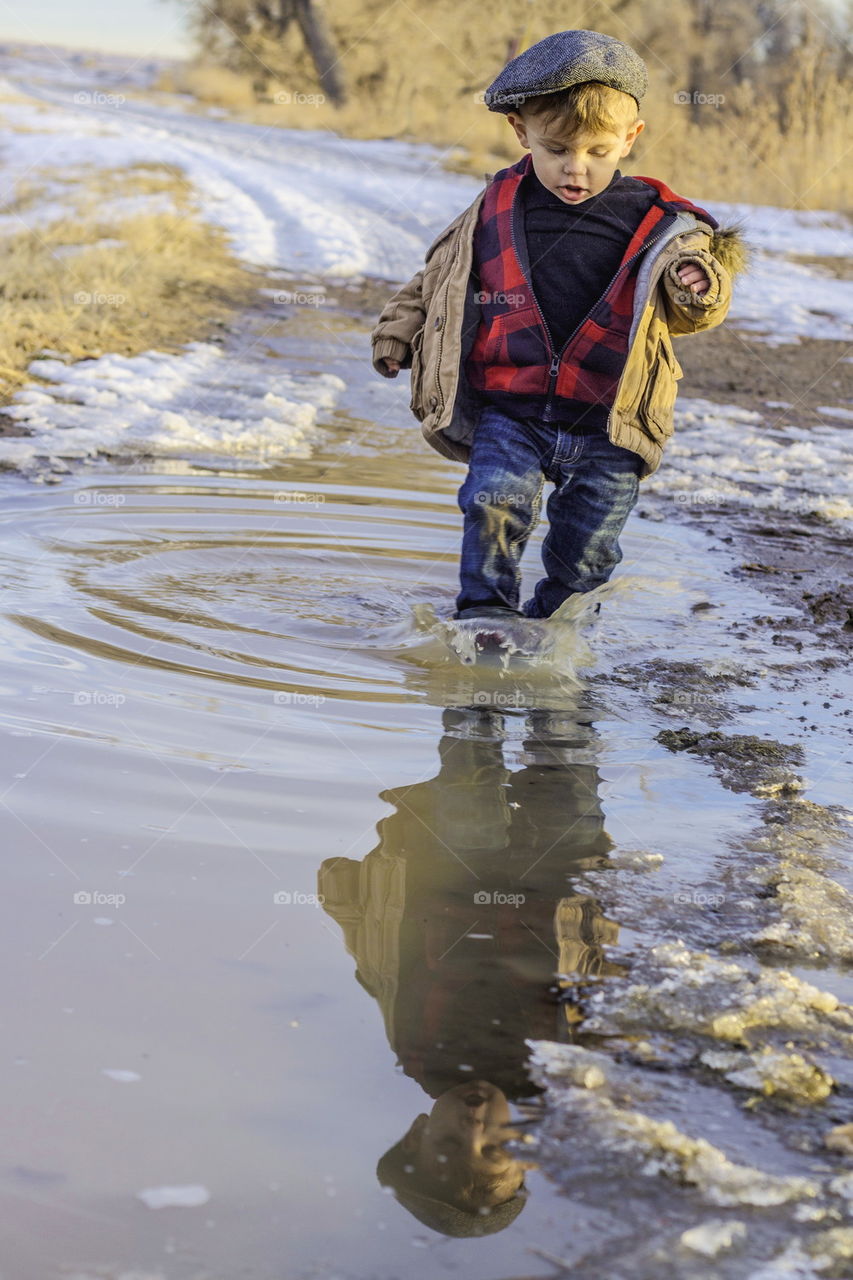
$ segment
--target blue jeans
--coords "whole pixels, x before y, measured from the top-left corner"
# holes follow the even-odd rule
[[[517,420],[492,405],[482,408],[472,442],[468,474],[457,495],[464,522],[460,572],[461,591],[457,597],[455,617],[510,614],[547,618],[571,595],[590,591],[606,581],[623,556],[617,540],[637,499],[642,460],[635,452],[610,443],[604,430],[590,434],[574,434],[557,423],[545,424],[533,418]],[[539,519],[545,479],[556,485],[547,502],[548,531],[541,550],[545,576],[536,584],[534,595],[519,608],[521,554]]]

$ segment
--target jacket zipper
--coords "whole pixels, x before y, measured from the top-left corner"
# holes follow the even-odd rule
[[[549,388],[542,416],[543,421],[549,422],[552,416],[556,385],[561,359],[567,348],[600,301],[610,289],[622,270],[629,265],[642,253],[664,235],[666,231],[661,231],[650,240],[646,241],[630,258],[622,263],[604,291],[565,341],[559,352],[555,354],[552,336],[534,291],[532,281],[522,267],[530,292],[548,338],[551,361],[549,372]],[[517,261],[522,265],[522,260],[519,254],[515,234],[514,201],[510,219],[511,240]]]

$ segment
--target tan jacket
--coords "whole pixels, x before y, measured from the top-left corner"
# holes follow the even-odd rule
[[[607,423],[610,441],[638,453],[644,460],[641,480],[658,469],[665,444],[673,432],[677,380],[684,375],[669,338],[711,328],[723,321],[731,303],[733,276],[747,268],[749,253],[740,225],[714,228],[685,209],[663,237],[649,247],[638,271],[628,353]],[[373,366],[386,377],[382,359],[389,356],[411,370],[411,410],[420,423],[424,437],[441,455],[467,463],[480,402],[464,377],[464,362],[472,346],[480,318],[471,275],[474,230],[486,187],[436,238],[426,251],[424,267],[386,302],[371,336]],[[702,296],[695,295],[680,282],[675,270],[689,262],[699,263],[712,283]]]

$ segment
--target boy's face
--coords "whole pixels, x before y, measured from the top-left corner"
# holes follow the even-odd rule
[[[631,129],[582,135],[571,139],[567,138],[559,120],[546,125],[542,117],[531,115],[526,119],[513,111],[508,117],[522,145],[531,151],[533,168],[541,184],[568,204],[579,204],[606,189],[612,179],[621,159],[628,155],[636,138],[646,125],[639,119]]]
[[[511,1136],[518,1136],[511,1126],[509,1106],[502,1091],[487,1081],[476,1080],[449,1089],[436,1100],[429,1116],[421,1115],[414,1123],[405,1139],[407,1147],[416,1153],[416,1161],[422,1173],[429,1178],[451,1181],[463,1174],[483,1185],[478,1201],[483,1204],[496,1204],[508,1199],[523,1181],[524,1170],[536,1167],[534,1163],[516,1160],[504,1150],[503,1143]]]

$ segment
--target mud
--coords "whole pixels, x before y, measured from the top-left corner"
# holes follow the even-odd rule
[[[732,403],[758,412],[765,416],[770,427],[795,423],[801,426],[827,421],[817,408],[819,404],[840,405],[853,403],[853,365],[849,361],[849,343],[802,337],[799,343],[773,346],[747,330],[738,330],[733,324],[725,324],[702,334],[673,338],[673,346],[685,375],[679,383],[679,396],[708,398],[719,403]],[[773,407],[768,402],[789,402],[790,408]]]
[[[663,730],[656,735],[656,740],[673,751],[689,751],[711,761],[724,786],[734,791],[750,791],[757,794],[757,788],[776,785],[783,789],[797,789],[797,783],[779,770],[789,766],[803,763],[804,755],[802,747],[797,744],[783,744],[758,738],[754,735],[725,735],[718,731],[700,732],[685,726],[676,730]]]

